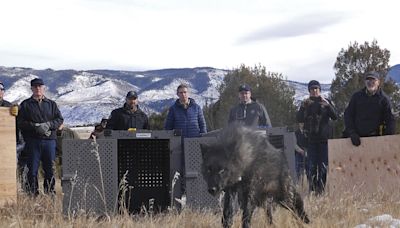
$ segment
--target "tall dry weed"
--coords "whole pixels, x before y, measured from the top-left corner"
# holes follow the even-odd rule
[[[99,219],[96,215],[80,214],[73,218],[62,215],[62,195],[58,193],[57,197],[53,201],[50,197],[44,196],[40,196],[35,199],[32,199],[24,195],[19,196],[17,202],[6,204],[0,208],[0,227],[111,227],[161,227],[165,228],[174,227],[221,227],[220,220],[221,213],[216,213],[210,210],[193,210],[186,208],[181,211],[172,210],[165,213],[152,214],[132,215],[128,213],[117,214],[109,219]],[[378,194],[364,195],[355,193],[353,194],[342,194],[338,196],[334,194],[326,194],[320,197],[310,196],[304,196],[306,210],[309,214],[312,221],[310,225],[305,225],[290,215],[288,211],[283,209],[278,208],[274,213],[274,227],[309,227],[316,228],[325,227],[329,228],[338,227],[354,227],[359,224],[365,223],[368,224],[369,219],[376,216],[384,214],[388,214],[395,218],[400,218],[400,193],[394,192],[390,194]],[[264,210],[258,209],[255,213],[252,222],[253,227],[269,227]],[[239,214],[235,214],[233,227],[240,227],[241,223]],[[371,223],[371,227],[379,226],[379,222],[375,222]],[[385,227],[383,222],[380,227]]]

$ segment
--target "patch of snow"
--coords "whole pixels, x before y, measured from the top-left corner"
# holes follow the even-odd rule
[[[354,228],[366,228],[381,227],[379,226],[385,227],[396,228],[400,228],[400,219],[396,219],[391,216],[392,215],[387,214],[383,214],[383,215],[376,216],[369,219],[368,220],[365,224],[360,224],[355,226]]]

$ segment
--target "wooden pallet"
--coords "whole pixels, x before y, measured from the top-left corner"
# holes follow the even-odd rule
[[[330,194],[334,194],[346,192],[349,193],[362,193],[373,194],[382,192],[389,194],[394,191],[397,192],[400,185],[400,135],[392,135],[388,136],[361,138],[361,145],[358,147],[352,146],[350,138],[328,140],[329,160],[328,187]]]
[[[0,107],[0,154],[1,161],[0,170],[0,205],[3,205],[5,202],[12,201],[16,202],[17,196],[17,184],[16,171],[17,167],[16,154],[16,144],[15,121],[15,117],[10,115],[9,108]]]

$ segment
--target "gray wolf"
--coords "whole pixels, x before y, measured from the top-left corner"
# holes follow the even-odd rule
[[[262,132],[236,124],[232,124],[221,131],[217,138],[216,142],[205,144],[200,144],[203,159],[202,166],[202,173],[204,178],[208,185],[208,190],[210,194],[217,195],[223,191],[225,192],[224,197],[222,222],[224,227],[230,227],[232,223],[233,211],[232,202],[236,193],[241,208],[243,212],[242,219],[242,227],[249,227],[252,215],[256,207],[261,207],[266,208],[268,221],[272,225],[272,203],[277,204],[291,211],[301,219],[304,223],[309,223],[309,219],[304,210],[302,198],[295,188],[292,180],[289,174],[288,164],[283,152],[275,148],[269,143],[265,132]]]

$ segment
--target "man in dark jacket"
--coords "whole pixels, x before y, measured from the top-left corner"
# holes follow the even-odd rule
[[[118,130],[128,130],[129,128],[144,129],[150,129],[148,118],[146,114],[139,108],[138,101],[138,96],[137,92],[133,91],[129,91],[126,96],[126,101],[123,107],[113,110],[109,119],[106,126],[107,129]]]
[[[169,109],[164,128],[167,130],[171,130],[176,129],[181,131],[183,137],[198,137],[202,134],[207,132],[205,119],[201,107],[196,103],[194,99],[189,98],[189,89],[187,85],[182,84],[177,87],[177,95],[179,98]]]
[[[344,130],[345,137],[350,137],[353,145],[358,146],[361,144],[360,137],[376,136],[383,135],[391,135],[395,133],[395,120],[392,112],[391,103],[388,97],[380,88],[379,74],[376,72],[368,72],[365,76],[365,87],[358,92],[354,93],[344,113],[345,127],[345,132]]]
[[[298,181],[299,180],[301,184],[302,182],[302,177],[305,172],[306,175],[308,179],[309,174],[308,176],[307,156],[306,149],[308,144],[307,139],[304,133],[304,123],[299,123],[298,129],[296,129],[295,134],[295,138],[296,142],[295,147],[295,167]]]
[[[4,101],[4,96],[5,88],[3,83],[1,81],[0,84],[0,107],[11,107],[12,105],[11,103],[5,100]]]
[[[335,120],[337,119],[337,113],[332,103],[321,96],[321,87],[319,82],[315,80],[311,80],[308,85],[308,89],[310,94],[310,97],[304,100],[301,105],[296,117],[299,123],[304,123],[304,132],[308,140],[307,157],[308,155],[308,165],[310,178],[309,183],[310,191],[314,192],[318,195],[323,193],[325,188],[328,165],[328,147],[327,142],[331,131],[329,121],[330,119]]]
[[[53,167],[56,154],[56,131],[64,121],[56,103],[44,96],[44,89],[45,91],[43,80],[39,78],[36,78],[31,81],[31,88],[33,95],[21,103],[18,118],[18,127],[21,129],[23,137],[26,143],[25,148],[28,154],[28,174],[29,192],[34,196],[38,195],[38,180],[37,178],[39,166],[41,160],[44,173],[44,192],[47,194],[54,194],[55,192],[54,188],[55,182]]]
[[[3,83],[1,81],[0,84],[0,107],[10,107],[10,114],[14,116],[17,116],[18,114],[18,105],[14,105],[6,100],[4,100],[4,96],[5,88]],[[17,135],[17,142],[18,140],[18,133]]]
[[[270,119],[268,113],[264,106],[251,97],[251,89],[249,85],[245,84],[239,86],[239,104],[233,107],[230,111],[228,122],[229,124],[235,121],[240,122],[247,126],[260,127],[264,128],[267,127],[272,127]]]

